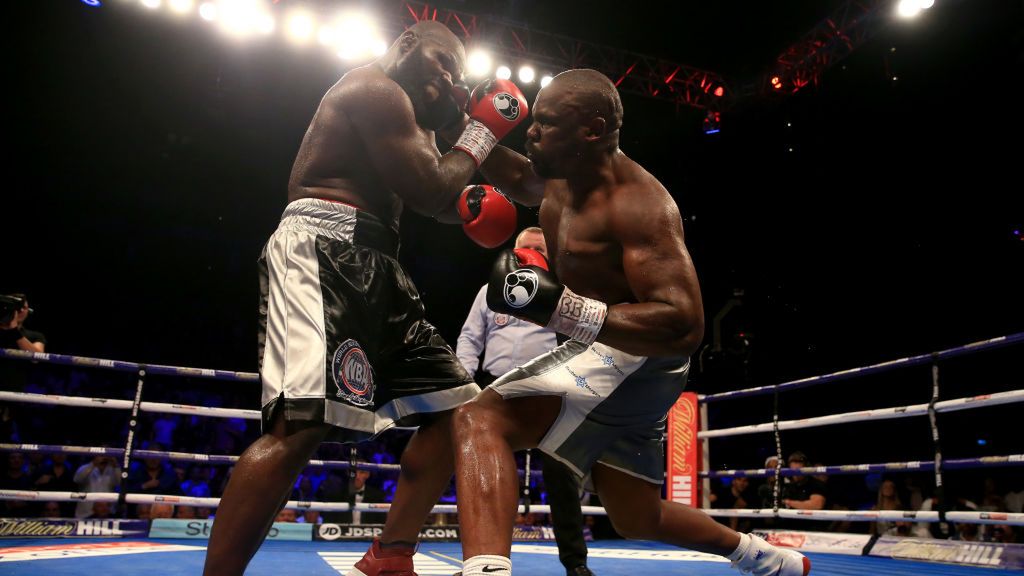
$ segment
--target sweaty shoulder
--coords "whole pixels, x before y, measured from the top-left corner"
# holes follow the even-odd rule
[[[328,93],[326,97],[334,105],[345,111],[358,125],[363,120],[376,122],[382,120],[416,120],[411,101],[400,86],[375,65],[368,65],[353,70],[345,75]]]
[[[622,169],[619,182],[609,199],[609,223],[613,232],[620,237],[627,236],[635,237],[646,233],[671,234],[677,231],[681,232],[681,219],[678,207],[666,188],[651,174],[638,164],[626,158],[628,164]]]

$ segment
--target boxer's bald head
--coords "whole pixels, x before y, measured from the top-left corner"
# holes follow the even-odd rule
[[[607,76],[595,70],[589,69],[575,69],[558,74],[543,91],[551,90],[553,97],[558,98],[563,105],[575,111],[581,124],[594,126],[595,136],[616,134],[622,123],[623,109],[620,97],[615,86]],[[593,124],[593,119],[599,119],[604,122]]]
[[[418,123],[428,129],[437,129],[449,122],[460,110],[464,94],[453,95],[452,85],[462,81],[466,61],[465,50],[461,40],[445,25],[435,21],[421,21],[408,28],[393,44],[379,62],[389,76],[398,83],[409,96],[415,109]]]
[[[556,76],[538,95],[533,111],[534,121],[527,133],[527,151],[538,175],[547,178],[563,178],[585,159],[617,150],[623,111],[621,100],[615,86],[605,75],[591,69],[578,69],[564,72]]]

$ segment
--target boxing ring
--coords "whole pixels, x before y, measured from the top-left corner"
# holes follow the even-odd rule
[[[936,510],[826,510],[817,511],[781,509],[778,489],[784,478],[800,474],[830,475],[912,471],[933,473],[937,489],[942,491],[944,471],[1024,465],[1024,454],[954,459],[943,459],[937,414],[1023,402],[1024,389],[940,401],[939,362],[951,358],[1024,343],[1024,332],[950,349],[776,385],[699,396],[704,490],[704,510],[713,517],[764,518],[795,520],[840,520],[854,522],[900,521],[1024,526],[1024,514]],[[193,520],[196,534],[188,534],[187,521],[135,520],[61,521],[46,519],[0,519],[0,572],[7,574],[86,574],[102,570],[112,575],[151,572],[166,574],[199,574],[202,570],[210,520]],[[127,362],[53,354],[0,349],[0,361],[24,361],[137,374],[133,400],[0,391],[0,402],[129,411],[127,439],[123,447],[0,443],[0,451],[113,457],[121,461],[121,492],[73,492],[0,490],[0,500],[116,502],[120,505],[165,503],[215,509],[220,499],[169,495],[125,493],[129,465],[140,458],[230,466],[238,456],[135,449],[141,413],[260,420],[260,411],[143,401],[149,375],[258,383],[258,374]],[[879,574],[986,574],[994,568],[1024,568],[1024,546],[965,542],[947,545],[938,540],[913,547],[873,538],[824,537],[819,541],[795,542],[792,534],[765,533],[779,545],[795,545],[812,559],[814,575]],[[806,467],[798,471],[782,467],[782,431],[913,417],[930,418],[934,460]],[[924,403],[786,420],[780,419],[779,394],[907,367],[931,365],[931,397]],[[364,553],[368,534],[351,541],[336,524],[278,524],[249,567],[247,574],[343,574]],[[699,575],[735,574],[724,559],[654,543],[608,540],[590,543],[589,566],[601,576],[632,575],[638,570]],[[711,470],[712,439],[772,433],[778,463],[774,469]],[[711,509],[708,500],[711,478],[774,477],[773,507],[754,509]],[[451,529],[429,527],[415,561],[419,575],[450,574],[461,568],[459,543],[433,540],[458,539]],[[772,395],[771,422],[715,429],[709,427],[708,407],[721,401]],[[554,543],[514,543],[512,559],[518,574],[563,574]],[[285,508],[334,512],[387,510],[388,504],[291,501]],[[310,460],[311,467],[397,471],[398,465],[357,463],[351,460]],[[454,513],[457,506],[438,504],[434,513]],[[549,513],[549,506],[528,504],[529,512]],[[604,515],[603,508],[584,506],[585,515]]]

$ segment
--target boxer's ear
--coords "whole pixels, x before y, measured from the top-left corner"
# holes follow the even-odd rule
[[[399,41],[400,54],[405,54],[412,50],[417,44],[419,39],[416,34],[416,33],[411,30],[407,30],[402,35]]]
[[[585,123],[586,131],[585,138],[589,143],[600,139],[606,135],[607,123],[604,117],[594,116]]]

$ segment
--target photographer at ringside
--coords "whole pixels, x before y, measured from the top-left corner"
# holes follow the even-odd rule
[[[0,348],[6,348],[17,349],[34,352],[45,352],[46,338],[42,333],[27,329],[24,325],[26,319],[32,311],[24,294],[10,294],[8,295],[0,295]]]

